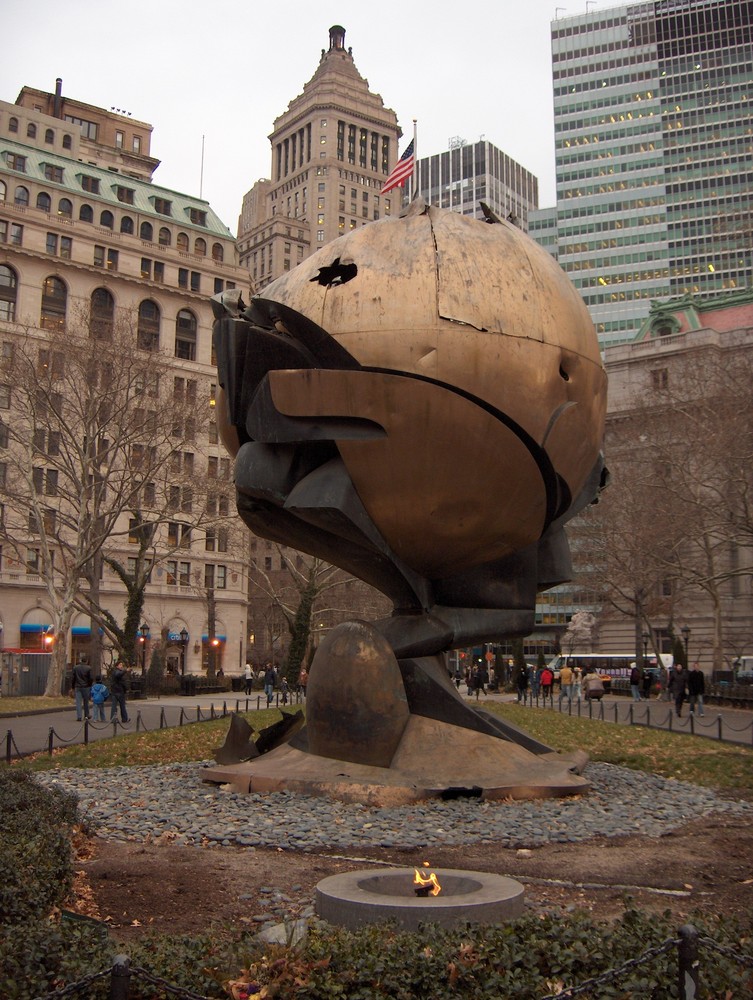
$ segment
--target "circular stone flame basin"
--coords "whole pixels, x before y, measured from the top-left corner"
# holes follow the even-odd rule
[[[524,909],[523,886],[513,879],[489,873],[457,870],[435,869],[442,890],[438,896],[416,896],[414,882],[415,870],[405,868],[374,873],[373,869],[361,870],[330,876],[317,884],[315,896],[316,914],[328,922],[351,930],[363,925],[392,920],[408,930],[416,930],[421,923],[435,923],[445,927],[468,921],[478,923],[499,923],[519,917]]]

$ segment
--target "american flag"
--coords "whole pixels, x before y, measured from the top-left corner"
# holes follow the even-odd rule
[[[413,173],[414,165],[414,139],[412,139],[383,185],[380,193],[384,194],[396,187],[403,186],[404,182]]]

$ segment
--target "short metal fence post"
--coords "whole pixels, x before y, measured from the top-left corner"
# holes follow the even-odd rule
[[[647,705],[646,720],[646,724],[647,728],[651,728],[651,708],[650,704]]]
[[[51,756],[53,755],[53,744],[54,730],[51,726],[48,733],[48,755]]]
[[[261,696],[257,695],[257,712],[260,708],[260,697]]]
[[[85,717],[84,722],[84,745],[88,745],[89,741],[89,719]]]
[[[184,710],[181,706],[178,725],[181,726],[183,725],[184,715]]]
[[[161,729],[167,727],[167,722],[164,707],[161,707],[159,728]]]
[[[632,726],[634,723],[634,715],[633,704],[631,703],[629,707],[629,724]]]
[[[615,702],[613,708],[614,706],[614,723],[617,724],[619,720],[618,719],[618,706],[617,702]]]
[[[115,957],[110,978],[110,983],[109,1000],[128,1000],[131,974],[130,969],[130,960],[126,955],[120,954]]]
[[[689,716],[689,726],[690,734],[693,735],[695,734],[695,716],[692,711]]]
[[[227,702],[223,700],[223,705],[222,716],[223,718],[227,716]]]
[[[201,710],[199,705],[197,705],[196,708],[196,722],[201,721]]]
[[[215,710],[214,705],[212,702],[210,705],[210,719],[213,720],[215,719]]]
[[[718,739],[720,742],[723,738],[723,720],[721,714],[717,718]]]
[[[12,731],[8,729],[6,736],[6,763],[10,764],[11,760],[12,736]]]
[[[695,1000],[699,986],[698,932],[692,924],[682,925],[679,931],[678,960],[678,995],[681,1000]]]
[[[670,709],[668,715],[668,729],[671,733],[673,730],[673,716],[671,708]]]

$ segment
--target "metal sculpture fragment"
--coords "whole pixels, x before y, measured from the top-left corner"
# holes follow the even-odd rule
[[[373,585],[392,599],[394,613],[383,621],[347,623],[332,632],[313,660],[307,691],[307,726],[285,746],[247,766],[251,787],[299,787],[361,798],[373,787],[390,788],[393,799],[435,793],[466,782],[489,795],[569,794],[586,786],[575,765],[528,735],[466,704],[449,681],[444,654],[453,648],[532,632],[537,593],[571,578],[571,563],[563,525],[597,496],[604,470],[601,452],[607,383],[593,326],[577,291],[549,255],[509,222],[486,224],[415,200],[404,217],[370,224],[341,237],[271,284],[246,307],[236,292],[215,298],[215,345],[221,389],[216,403],[222,439],[234,458],[238,511],[254,533],[325,559]]]

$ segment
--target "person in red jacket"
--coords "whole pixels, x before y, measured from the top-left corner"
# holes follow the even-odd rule
[[[549,667],[547,666],[542,668],[540,675],[540,684],[543,697],[545,702],[548,697],[551,701],[554,678],[553,673]]]

